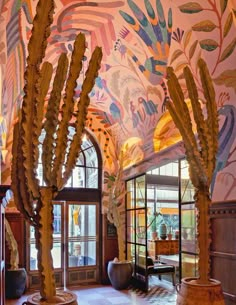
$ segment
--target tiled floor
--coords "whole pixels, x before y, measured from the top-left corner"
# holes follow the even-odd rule
[[[98,285],[82,287],[77,288],[76,290],[70,289],[72,291],[78,296],[78,304],[81,305],[151,305],[149,304],[158,305],[172,305],[176,304],[176,297],[175,288],[168,282],[164,280],[160,281],[157,279],[153,280],[152,278],[150,285],[150,289],[147,293],[137,290],[132,287],[126,290],[116,290],[111,286],[102,286]],[[27,299],[27,295],[23,295],[20,299],[16,300],[7,300],[6,305],[19,305],[23,303]]]

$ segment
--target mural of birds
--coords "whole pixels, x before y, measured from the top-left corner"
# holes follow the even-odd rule
[[[104,117],[106,124],[107,122],[110,126],[115,124],[118,123],[121,127],[124,132],[128,132],[125,126],[123,121],[124,119],[124,109],[122,105],[112,94],[107,86],[107,83],[105,79],[103,79],[99,76],[98,75],[95,82],[98,88],[104,90],[107,94],[109,97],[111,102],[109,108],[109,112],[111,113],[107,113],[103,111],[96,110],[96,114]]]
[[[216,180],[216,177],[219,171],[223,170],[227,164],[227,161],[230,155],[231,148],[233,144],[236,137],[236,110],[235,106],[231,105],[225,105],[218,110],[219,115],[221,115],[225,116],[225,118],[222,126],[219,132],[218,140],[219,146],[218,150],[215,170],[213,174],[211,185],[211,193],[213,193],[214,188]]]

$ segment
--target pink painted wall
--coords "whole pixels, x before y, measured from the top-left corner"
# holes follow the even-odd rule
[[[81,30],[85,31],[88,44],[87,56],[89,60],[91,50],[97,45],[102,46],[104,55],[101,70],[92,94],[87,126],[95,135],[103,152],[104,169],[111,172],[116,168],[114,164],[121,148],[125,151],[125,167],[140,163],[140,172],[144,160],[149,159],[148,164],[152,167],[154,158],[161,150],[160,157],[164,150],[180,140],[179,134],[165,108],[165,101],[168,96],[166,89],[166,65],[172,65],[187,96],[182,71],[185,64],[190,67],[197,83],[200,99],[202,90],[196,66],[197,58],[202,57],[207,62],[215,87],[220,123],[219,141],[220,145],[215,179],[213,200],[228,200],[236,198],[236,70],[235,34],[236,20],[235,12],[236,6],[235,0],[198,0],[190,2],[186,0],[138,1],[116,1],[100,0],[94,1],[56,1],[54,21],[46,58],[56,66],[58,55],[62,52],[70,52],[76,34]],[[6,1],[0,0],[0,35],[1,111],[7,123],[7,147],[9,151],[3,173],[3,183],[9,183],[11,154],[12,128],[21,102],[24,83],[23,74],[27,53],[27,44],[30,34],[36,1]],[[163,157],[171,159],[184,151],[179,148],[174,155],[168,148]],[[79,95],[80,86],[78,85],[77,91]]]

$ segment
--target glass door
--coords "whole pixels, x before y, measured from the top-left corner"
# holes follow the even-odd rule
[[[133,274],[134,285],[144,290],[148,290],[147,258],[147,220],[146,197],[146,175],[141,176],[136,178],[128,181],[126,185],[127,191],[126,213],[127,229],[127,259],[132,261],[134,269]]]
[[[67,206],[67,228],[66,232],[67,234],[66,239],[67,239],[65,252],[66,258],[66,274],[67,276],[66,281],[68,285],[93,282],[97,282],[99,273],[98,266],[98,246],[97,242],[98,222],[98,210],[96,204],[93,203],[89,204],[88,203],[84,204],[74,202],[69,202]]]
[[[187,277],[197,277],[198,263],[198,247],[196,235],[197,234],[196,219],[196,211],[194,199],[194,188],[189,178],[188,165],[187,160],[180,160],[180,192],[181,196],[180,207],[180,227],[181,236],[180,245],[180,261],[181,265],[180,272],[180,278]]]
[[[55,273],[56,285],[59,287],[65,286],[64,287],[76,284],[94,282],[98,282],[99,278],[98,252],[98,232],[99,228],[98,217],[98,203],[59,201],[54,201],[53,204],[54,219],[53,228],[53,245],[52,254]],[[34,233],[34,228],[30,227],[28,231],[29,232],[28,263],[27,269],[29,276],[29,284],[30,288],[37,288],[39,284],[37,260],[37,252]]]

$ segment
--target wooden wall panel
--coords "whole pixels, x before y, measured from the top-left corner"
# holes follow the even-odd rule
[[[211,257],[211,277],[220,281],[221,281],[223,292],[225,297],[226,305],[231,305],[236,304],[236,237],[236,202],[218,202],[213,204],[210,211],[211,217],[212,234]]]

